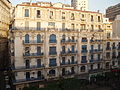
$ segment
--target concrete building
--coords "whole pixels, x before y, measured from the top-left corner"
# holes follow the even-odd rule
[[[47,6],[50,4],[45,4],[41,6],[40,2],[38,3],[31,3],[33,4],[28,3],[18,4],[15,8],[14,13],[14,17],[13,28],[10,35],[11,39],[10,44],[11,42],[11,55],[12,69],[14,73],[14,79],[13,83],[16,89],[16,90],[20,90],[24,87],[29,85],[31,83],[38,82],[38,86],[39,85],[39,81],[50,80],[55,80],[60,78],[61,77],[66,78],[75,77],[76,75],[82,78],[84,77],[88,78],[92,75],[98,73],[96,72],[102,73],[107,70],[111,69],[111,61],[112,57],[108,57],[108,53],[110,52],[110,56],[112,55],[111,50],[112,42],[108,43],[106,43],[110,41],[106,40],[108,39],[104,40],[104,31],[103,16],[101,13],[88,11],[84,11],[73,9],[72,8],[61,3],[52,4],[51,6]],[[113,50],[118,49],[118,45],[117,47],[118,41],[116,41],[116,45],[115,43]],[[113,65],[117,66],[117,60]],[[117,58],[117,50],[115,54]]]
[[[120,15],[117,15],[115,21],[113,23],[113,38],[120,38]]]
[[[88,0],[71,0],[71,6],[75,8],[73,9],[76,9],[84,11],[88,11]]]
[[[10,4],[9,0],[0,0],[0,12],[1,10],[0,19],[0,36],[5,37],[7,37],[8,32],[10,23],[10,14],[11,2]]]
[[[110,19],[111,20],[115,20],[116,16],[119,15],[120,15],[120,2],[119,4],[112,6],[108,7],[106,10],[106,17]]]

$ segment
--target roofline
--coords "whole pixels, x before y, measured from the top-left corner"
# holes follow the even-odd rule
[[[89,13],[93,13],[102,14],[102,13],[90,11],[85,11],[74,9],[61,8],[53,7],[42,6],[34,5],[29,5],[17,4],[16,7],[19,6],[23,6],[36,7],[47,8],[58,9],[69,10],[73,11],[77,11]]]

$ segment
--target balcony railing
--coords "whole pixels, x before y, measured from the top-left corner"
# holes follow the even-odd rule
[[[57,63],[53,64],[49,64],[49,67],[57,66]]]
[[[82,50],[81,53],[87,53],[89,51],[87,50]]]
[[[78,41],[76,40],[61,40],[61,43],[76,43]]]
[[[63,62],[59,64],[61,65],[66,65],[77,64],[77,61],[73,61],[75,62]]]
[[[106,50],[111,50],[111,47],[107,47]]]
[[[30,78],[17,80],[13,80],[13,83],[22,83],[27,82],[31,82],[34,81],[32,82],[39,81],[43,81],[44,79],[44,77],[40,77],[42,78]]]
[[[102,59],[96,59],[98,60],[90,59],[90,63],[102,61]]]
[[[87,63],[87,60],[81,60],[81,63]]]
[[[49,43],[57,43],[57,40],[50,40]]]
[[[49,52],[49,55],[57,55],[57,52]]]
[[[43,53],[26,53],[22,55],[25,56],[34,56],[32,57],[37,56],[43,56],[45,54]]]
[[[69,51],[66,53],[71,54],[75,54],[79,51]]]
[[[102,52],[104,50],[102,49],[93,49],[95,50],[90,50],[91,53]]]
[[[33,41],[24,41],[23,39],[23,44],[40,44],[44,42],[43,40],[41,41],[31,40]]]
[[[43,68],[45,67],[44,64],[43,65],[39,65],[38,67],[38,65],[28,66],[29,67],[25,66],[15,67],[12,67],[13,70],[19,70],[30,69]]]

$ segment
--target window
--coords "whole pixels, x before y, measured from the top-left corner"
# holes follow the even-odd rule
[[[71,20],[75,20],[75,18],[74,13],[71,13]]]
[[[93,65],[90,65],[90,70],[93,70]]]
[[[73,54],[75,51],[75,46],[73,44],[71,47],[72,49]]]
[[[39,33],[37,36],[37,43],[40,43],[41,41],[41,35]]]
[[[66,46],[62,46],[62,52],[65,53],[66,52],[65,47]]]
[[[116,49],[115,44],[114,42],[112,48],[112,49]]]
[[[50,36],[49,42],[52,43],[56,43],[56,35],[53,34],[51,35]]]
[[[94,45],[91,45],[91,50],[94,50]]]
[[[91,30],[94,30],[94,26],[92,24],[91,26]]]
[[[75,29],[75,25],[73,24],[71,24],[71,29],[74,30]]]
[[[49,66],[56,66],[57,65],[56,62],[56,58],[51,58],[53,59],[49,59]]]
[[[29,17],[29,9],[25,9],[25,17]]]
[[[86,28],[85,24],[81,24],[81,28],[82,30],[86,29]]]
[[[37,18],[41,18],[41,15],[40,10],[37,10]]]
[[[101,56],[102,55],[98,54],[98,61],[101,60]]]
[[[87,42],[87,38],[82,38],[82,42]]]
[[[28,56],[30,55],[30,48],[29,47],[25,47],[25,55]]]
[[[37,30],[41,30],[41,22],[37,22]]]
[[[87,57],[86,56],[82,56],[81,59],[81,63],[87,63]]]
[[[50,19],[53,19],[53,11],[50,11]]]
[[[91,58],[91,60],[94,60],[94,55],[92,53]]]
[[[65,12],[62,12],[62,19],[65,19]]]
[[[82,45],[82,51],[87,51],[87,45]]]
[[[49,71],[49,74],[53,76],[55,76],[56,71],[52,69],[52,70]]]
[[[106,52],[106,58],[110,58],[110,52]]]
[[[73,65],[75,61],[75,57],[73,56],[71,56],[71,61]]]
[[[98,22],[102,21],[100,20],[100,16],[98,16]]]
[[[38,46],[37,49],[37,55],[41,55],[41,47]]]
[[[41,67],[41,59],[37,59],[37,67]]]
[[[48,22],[48,26],[50,26],[55,27],[55,22]]]
[[[86,68],[87,67],[83,66],[81,68],[81,72],[85,72]]]
[[[65,57],[62,57],[62,64],[65,64]]]
[[[99,43],[98,48],[99,51],[101,49],[101,45]]]
[[[25,61],[26,68],[30,68],[30,61],[28,60]]]
[[[54,46],[52,47],[50,47],[49,50],[50,55],[54,55],[57,54],[56,49],[56,47]]]
[[[26,79],[30,79],[30,72],[26,72]]]
[[[29,34],[26,34],[25,37],[25,43],[29,43]]]
[[[65,42],[65,37],[67,36],[63,35],[62,36],[62,42]]]
[[[62,30],[65,30],[65,23],[62,23]]]
[[[91,21],[94,21],[93,16],[92,14],[91,17]]]
[[[101,30],[101,25],[98,25],[98,29]]]

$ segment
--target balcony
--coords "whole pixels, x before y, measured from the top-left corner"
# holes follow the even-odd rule
[[[12,67],[12,70],[20,70],[33,69],[44,68],[45,67],[44,64],[42,65],[38,65],[40,66],[35,65],[31,66],[24,66],[16,67]]]
[[[87,50],[82,50],[81,53],[87,53],[89,51]]]
[[[78,51],[68,51],[68,54],[77,54]]]
[[[87,63],[87,60],[81,60],[81,63]]]
[[[109,47],[107,47],[106,50],[111,50],[111,48]]]
[[[44,31],[48,29],[46,28],[39,28],[39,29],[36,27],[13,27],[12,30],[33,30],[40,31]]]
[[[72,43],[77,43],[77,40],[61,40],[61,43],[69,43],[74,44]]]
[[[13,84],[26,83],[30,82],[34,82],[43,81],[44,79],[44,77],[40,77],[42,78],[30,78],[17,80],[13,80]]]
[[[101,52],[104,50],[102,49],[93,49],[95,50],[90,50],[90,53],[94,53]]]
[[[43,39],[42,41],[31,40],[33,41],[24,41],[23,39],[23,44],[27,45],[25,44],[29,45],[27,44],[43,44],[44,43]]]
[[[61,65],[66,65],[77,64],[77,61],[73,61],[75,62],[63,62],[59,64]]]
[[[102,43],[104,41],[100,40],[90,40],[90,43]]]
[[[101,68],[102,69],[96,69],[90,70],[87,72],[92,73],[96,73],[105,71]]]
[[[57,63],[53,63],[55,64],[49,64],[49,67],[52,67],[57,66]]]
[[[61,51],[61,55],[63,55],[68,54],[64,51]]]
[[[90,63],[92,63],[102,61],[102,59],[96,59],[98,60],[90,59]]]
[[[44,53],[26,53],[24,54],[23,55],[23,56],[28,57],[39,57],[44,55]]]
[[[49,55],[57,55],[57,52],[49,52]]]
[[[49,43],[56,44],[57,42],[57,40],[50,40]]]

